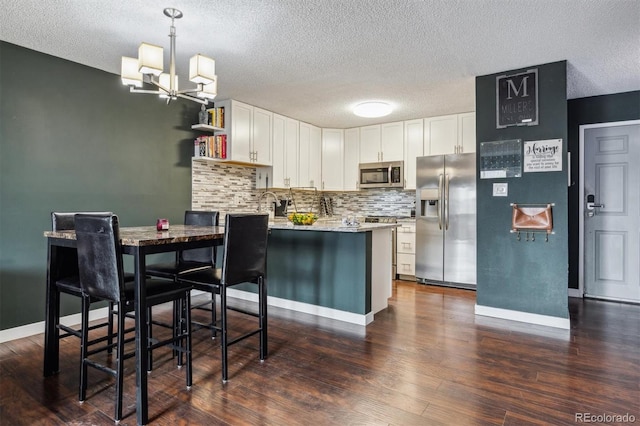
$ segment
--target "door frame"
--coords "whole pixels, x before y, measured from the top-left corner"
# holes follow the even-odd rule
[[[578,277],[579,289],[569,289],[569,297],[584,297],[584,213],[585,204],[584,199],[584,173],[585,151],[584,147],[585,141],[584,136],[586,130],[595,128],[610,127],[640,124],[640,119],[636,120],[631,120],[611,122],[591,124],[580,125],[579,130],[580,169],[579,178],[579,260]],[[603,297],[598,297],[604,299],[610,299]],[[612,301],[617,299],[610,298]]]

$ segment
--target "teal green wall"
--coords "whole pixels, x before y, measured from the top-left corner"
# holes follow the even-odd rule
[[[184,212],[191,204],[191,160],[194,136],[189,125],[196,122],[199,105],[180,101],[168,105],[153,95],[131,94],[120,82],[119,76],[6,43],[0,41],[0,330],[45,320],[46,242],[42,232],[50,228],[50,211],[107,210],[117,213],[123,226],[154,224],[157,217],[165,217],[176,223],[182,223]],[[73,300],[63,299],[62,315],[79,312],[79,305]]]
[[[529,67],[476,78],[476,125],[477,153],[481,142],[514,139],[522,139],[523,143],[527,141],[553,139],[563,139],[563,171],[554,172],[522,173],[522,177],[505,179],[481,179],[477,178],[477,220],[479,224],[477,235],[477,305],[563,318],[568,318],[568,242],[567,219],[567,177],[566,156],[568,143],[567,134],[566,61],[554,63]],[[496,76],[525,71],[532,68],[538,68],[539,106],[539,124],[535,126],[522,126],[496,129]],[[517,241],[515,234],[510,234],[511,214],[510,203],[555,203],[553,210],[554,233],[546,244],[543,236],[538,236],[535,242]],[[508,182],[508,197],[492,197],[492,186],[494,182]]]
[[[275,229],[270,232],[268,244],[267,273],[267,291],[269,296],[360,314],[368,314],[371,310],[372,232],[334,232],[281,230]],[[257,286],[242,284],[238,289],[255,292]]]

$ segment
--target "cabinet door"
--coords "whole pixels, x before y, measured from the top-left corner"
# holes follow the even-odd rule
[[[404,130],[404,151],[405,155],[404,160],[405,182],[405,190],[416,189],[416,161],[417,157],[423,156],[424,134],[423,124],[424,124],[422,119],[404,121],[405,132]]]
[[[321,185],[321,158],[322,154],[321,135],[321,129],[306,123],[300,122],[299,133],[299,141],[298,184],[302,187],[317,187]]]
[[[451,154],[455,153],[455,148],[458,142],[458,115],[449,115],[447,116],[433,117],[425,120],[425,133],[429,131],[429,146],[424,147],[425,152],[429,152],[429,155],[436,155]]]
[[[359,190],[359,152],[360,132],[360,128],[353,128],[344,130],[344,190],[348,191],[353,190]]]
[[[230,143],[231,153],[230,159],[236,161],[251,162],[252,143],[251,145],[253,118],[253,107],[236,101],[231,101],[231,139]]]
[[[369,163],[382,161],[381,158],[381,152],[380,148],[381,144],[381,125],[375,125],[371,126],[360,127],[360,163]]]
[[[306,123],[300,122],[299,127],[299,149],[298,172],[298,181],[300,186],[308,186],[311,179],[310,174],[311,148],[311,128],[312,126]]]
[[[322,129],[322,184],[320,189],[325,190],[342,191],[343,187],[344,172],[343,167],[343,136],[344,134],[342,129]]]
[[[285,149],[285,129],[286,117],[277,114],[273,114],[272,127],[272,166],[272,177],[273,181],[270,185],[275,188],[286,188]]]
[[[396,122],[392,123],[386,123],[381,125],[381,161],[403,161],[404,153],[404,126],[403,122]]]
[[[298,164],[299,156],[298,152],[299,138],[299,121],[287,117],[285,124],[285,174],[287,187],[296,187],[300,186],[298,182]]]
[[[262,109],[253,107],[253,113],[252,144],[254,155],[254,161],[259,164],[264,165],[272,165],[272,133],[271,131],[272,113]]]
[[[321,173],[322,155],[322,147],[321,128],[314,126],[310,126],[310,143],[309,172],[309,183],[302,182],[298,182],[302,185],[307,185],[311,187],[320,188],[322,181]]]
[[[464,153],[469,153],[476,152],[476,119],[475,112],[459,114],[458,119],[458,144],[460,147],[459,152]]]

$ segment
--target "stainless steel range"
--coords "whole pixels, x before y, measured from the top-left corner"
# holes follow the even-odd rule
[[[392,280],[397,278],[397,238],[396,234],[397,230],[395,227],[392,231]],[[397,223],[397,218],[394,216],[368,216],[364,218],[364,223]]]

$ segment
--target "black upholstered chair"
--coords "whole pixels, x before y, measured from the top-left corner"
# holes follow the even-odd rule
[[[177,252],[175,260],[171,262],[151,264],[146,266],[146,275],[153,277],[167,278],[177,280],[178,275],[188,272],[215,267],[217,257],[217,251],[215,246],[210,248],[190,249]],[[219,212],[215,211],[197,211],[189,210],[185,212],[184,225],[219,226]],[[216,330],[210,326],[216,323],[216,311],[215,294],[212,294],[210,300],[202,302],[192,306],[192,309],[203,309],[211,312],[211,322],[207,324],[198,322],[194,322],[195,325],[212,329],[212,337],[215,337]]]
[[[77,249],[72,247],[60,247],[57,251],[54,264],[49,263],[49,271],[55,275],[55,286],[58,294],[62,293],[78,297],[79,302],[82,295],[78,272],[78,266]],[[80,212],[51,212],[52,231],[75,230],[75,215]],[[98,328],[107,327],[107,336],[109,343],[112,343],[112,321],[113,305],[109,302],[107,320],[89,327],[89,331]],[[59,315],[56,319],[56,327],[62,331],[59,335],[60,339],[70,336],[74,336],[81,338],[81,329],[73,328],[60,323]],[[133,274],[129,274],[125,277],[127,281],[133,281],[134,277]],[[86,212],[84,213],[107,214],[112,214],[109,212]],[[61,302],[58,296],[56,300],[58,304]],[[52,263],[52,258],[48,260]],[[56,311],[59,312],[59,306]]]
[[[222,382],[228,381],[228,347],[242,340],[259,333],[260,337],[260,360],[264,360],[267,355],[267,300],[266,277],[266,262],[268,230],[268,215],[256,214],[227,214],[225,220],[224,252],[221,269],[206,269],[178,275],[178,282],[191,285],[196,289],[212,293],[219,293],[221,301],[221,315],[220,325],[214,325],[221,334],[222,376]],[[229,307],[227,303],[227,288],[244,283],[256,284],[258,288],[258,313]],[[232,309],[258,318],[258,328],[236,337],[230,338],[227,313],[227,309]]]
[[[135,284],[124,280],[122,253],[117,215],[90,215],[78,214],[75,219],[80,283],[83,292],[82,315],[83,325],[88,323],[89,304],[95,300],[103,300],[113,303],[119,313],[117,317],[116,367],[112,368],[97,361],[93,355],[106,350],[110,345],[95,346],[89,339],[88,327],[82,326],[81,363],[79,398],[83,402],[86,397],[88,366],[113,374],[116,379],[116,394],[115,421],[122,419],[122,395],[124,364],[124,359],[135,356],[135,352],[124,354],[125,343],[134,339],[126,339],[125,328],[126,313],[135,310]],[[148,344],[150,350],[166,345],[171,345],[186,355],[186,384],[188,389],[192,385],[191,357],[190,310],[190,295],[191,285],[162,279],[146,279],[146,303],[149,307],[168,302],[176,302],[173,308],[177,307],[182,324],[174,329],[179,332],[164,340]],[[97,341],[105,341],[101,337]]]
[[[146,274],[149,276],[175,279],[178,274],[199,269],[214,267],[216,260],[216,247],[210,248],[189,249],[177,252],[175,260],[171,262],[146,265]],[[184,224],[189,225],[212,226],[218,226],[219,222],[219,215],[217,211],[185,211]]]

